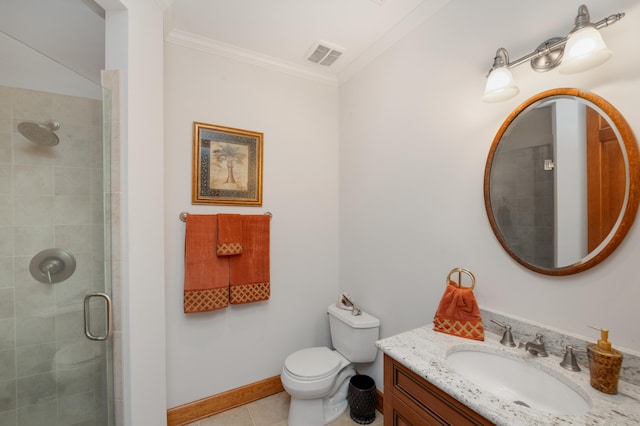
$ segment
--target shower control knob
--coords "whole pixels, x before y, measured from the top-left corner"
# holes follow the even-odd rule
[[[56,248],[44,250],[36,254],[32,259],[30,263],[30,272],[34,279],[47,284],[53,284],[61,282],[69,278],[75,271],[76,265],[76,261],[73,255],[67,251]]]

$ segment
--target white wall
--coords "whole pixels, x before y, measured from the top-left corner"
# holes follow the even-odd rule
[[[625,115],[636,135],[640,135],[637,100],[640,95],[640,59],[633,41],[640,35],[640,6],[634,1],[591,0],[588,5],[593,22],[616,12],[626,12],[626,18],[601,32],[614,53],[613,60],[596,69],[578,75],[561,75],[555,70],[545,74],[534,73],[526,64],[513,70],[522,92],[514,99],[498,104],[485,104],[480,101],[487,72],[497,47],[507,47],[513,60],[528,53],[547,38],[564,34],[570,29],[580,2],[490,0],[481,2],[452,0],[437,14],[340,87],[340,289],[349,290],[362,307],[381,319],[383,337],[432,322],[449,270],[459,266],[469,268],[477,277],[476,295],[479,305],[596,339],[588,324],[608,328],[613,344],[640,351],[640,337],[635,322],[640,285],[635,273],[640,243],[640,224],[635,224],[625,240],[608,259],[591,270],[567,277],[549,277],[526,270],[506,255],[492,233],[483,204],[483,175],[487,155],[494,136],[510,111],[539,91],[560,87],[575,87],[590,90],[610,101]],[[373,367],[362,370],[371,374],[382,388],[382,365],[380,356]]]
[[[100,0],[101,5],[107,10],[106,23],[106,67],[123,71],[122,116],[123,133],[122,148],[122,179],[123,196],[121,209],[124,232],[122,244],[123,286],[122,304],[124,375],[123,384],[125,425],[164,425],[166,420],[165,340],[164,243],[163,226],[164,220],[163,123],[163,8],[158,0]]]
[[[587,145],[586,124],[582,126],[571,126],[570,123],[586,123],[586,107],[568,99],[560,99],[554,104],[555,141],[554,145],[555,197],[555,248],[556,254],[555,265],[560,266],[572,265],[577,259],[582,259],[588,255],[588,214],[587,179],[583,178],[587,176]]]
[[[156,1],[129,2],[129,46],[117,45],[128,61],[127,150],[129,246],[126,321],[130,321],[127,407],[129,424],[163,424],[165,407],[171,407],[278,374],[285,356],[298,348],[329,343],[324,310],[340,289],[348,290],[365,309],[381,319],[383,337],[431,322],[449,269],[458,265],[470,268],[478,278],[477,296],[481,305],[589,336],[588,324],[610,328],[613,343],[639,350],[639,338],[630,320],[640,290],[631,268],[640,248],[640,234],[637,223],[612,257],[592,270],[570,277],[546,277],[524,270],[504,253],[487,225],[482,196],[483,169],[491,140],[508,113],[531,95],[556,86],[588,88],[609,100],[626,116],[636,134],[640,134],[635,105],[640,91],[640,57],[635,55],[640,11],[634,0],[592,0],[589,5],[594,20],[622,10],[628,16],[602,33],[616,56],[601,68],[578,75],[535,74],[524,65],[513,71],[523,91],[516,99],[494,105],[480,103],[485,76],[497,48],[504,45],[515,58],[528,52],[547,37],[567,32],[580,3],[543,1],[528,3],[493,0],[480,3],[456,0],[341,87],[338,109],[336,89],[173,46],[166,46],[164,117],[162,111],[162,57]],[[241,212],[272,211],[272,298],[268,302],[187,317],[181,311],[183,224],[177,217],[181,210],[199,213],[237,209],[190,205],[192,122],[196,120],[265,132],[264,208],[245,208]],[[381,387],[381,362],[369,370]],[[165,399],[165,316],[166,320],[166,406]],[[340,147],[338,154],[338,110]]]
[[[165,226],[166,244],[164,262],[166,272],[167,370],[167,407],[173,407],[280,374],[283,362],[287,355],[301,348],[329,343],[326,307],[338,297],[338,152],[337,87],[300,78],[219,57],[170,43],[165,43],[165,118],[164,150]],[[182,308],[184,239],[185,224],[178,219],[181,211],[204,214],[227,212],[258,214],[271,211],[271,297],[269,301],[229,307],[218,311],[185,315]],[[193,121],[264,132],[263,207],[191,205]],[[162,138],[153,141],[162,149]]]

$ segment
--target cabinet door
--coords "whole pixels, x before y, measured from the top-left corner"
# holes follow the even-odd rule
[[[429,425],[442,425],[465,426],[469,425],[488,426],[494,424],[483,417],[423,378],[414,373],[406,367],[385,355],[384,362],[384,382],[385,396],[384,400],[385,426],[406,425],[416,426]]]
[[[390,414],[387,418],[387,411],[385,408],[384,422],[385,426],[437,426],[448,425],[448,423],[439,418],[433,417],[429,412],[416,412],[399,399],[395,399],[393,406],[390,410]]]

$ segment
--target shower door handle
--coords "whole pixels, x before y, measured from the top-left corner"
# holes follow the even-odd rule
[[[113,331],[112,308],[112,302],[110,296],[104,293],[92,293],[85,296],[84,301],[84,328],[86,337],[91,340],[100,341],[104,341],[110,338]],[[91,314],[90,303],[93,298],[103,299],[106,306],[106,333],[102,336],[93,335],[90,329],[91,321]]]

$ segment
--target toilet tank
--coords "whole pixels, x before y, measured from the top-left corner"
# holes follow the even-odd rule
[[[364,312],[359,315],[352,315],[351,311],[338,308],[335,304],[331,304],[328,308],[329,321],[332,344],[337,351],[350,361],[358,363],[365,362],[372,362],[376,359],[377,349],[375,343],[379,336],[379,331],[380,321],[376,318]]]

